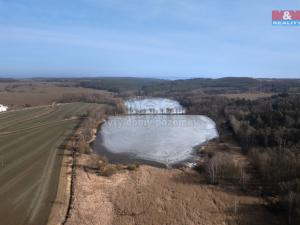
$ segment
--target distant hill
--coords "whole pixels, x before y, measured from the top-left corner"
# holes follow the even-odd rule
[[[18,81],[16,79],[8,78],[0,78],[0,83],[5,83],[14,82]]]
[[[35,81],[52,82],[56,82],[60,83],[65,86],[77,86],[96,89],[105,90],[118,93],[122,92],[131,91],[138,91],[148,86],[152,86],[168,82],[167,80],[162,79],[148,78],[126,77],[89,77],[85,78],[83,77],[81,78],[34,78]]]
[[[84,80],[80,80],[79,83],[80,86],[85,87],[98,89],[102,89],[115,92],[129,91],[131,90],[136,91],[141,90],[147,87],[150,87],[169,82],[166,80],[150,78],[142,78],[120,77],[105,77],[103,78],[95,78]]]

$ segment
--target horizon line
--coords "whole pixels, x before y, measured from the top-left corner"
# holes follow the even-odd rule
[[[184,77],[178,76],[151,76],[121,75],[69,75],[59,76],[53,75],[29,76],[23,75],[25,76],[20,76],[16,75],[12,76],[8,75],[9,76],[4,76],[0,75],[0,79],[11,79],[20,80],[41,79],[74,79],[95,78],[127,78],[146,79],[150,79],[171,80],[178,80],[199,79],[212,79],[233,78],[242,78],[263,79],[271,79],[276,80],[289,79],[291,80],[296,79],[300,79],[300,75],[299,77],[292,77],[276,76],[272,77],[266,76],[188,76]]]

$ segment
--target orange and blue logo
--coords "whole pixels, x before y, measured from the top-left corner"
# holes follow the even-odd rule
[[[272,24],[276,26],[276,25],[285,26],[300,26],[300,10],[273,10],[272,13]]]

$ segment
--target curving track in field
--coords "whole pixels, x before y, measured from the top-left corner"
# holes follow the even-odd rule
[[[4,113],[0,113],[0,224],[11,225],[41,225],[46,224],[51,207],[56,194],[59,173],[62,156],[62,150],[58,148],[67,136],[71,134],[78,120],[74,119],[67,119],[68,116],[78,116],[84,114],[90,109],[96,106],[95,104],[77,103],[59,105],[53,108],[48,106]]]

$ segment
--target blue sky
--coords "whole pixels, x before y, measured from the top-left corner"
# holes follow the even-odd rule
[[[199,77],[246,76],[259,77],[277,77],[300,78],[300,27],[273,27],[271,21],[271,11],[277,9],[289,9],[300,10],[300,1],[290,0],[270,0],[252,1],[222,0],[216,1],[206,0],[27,0],[0,0],[0,76],[17,76],[21,77],[30,76],[139,76],[172,78]]]

